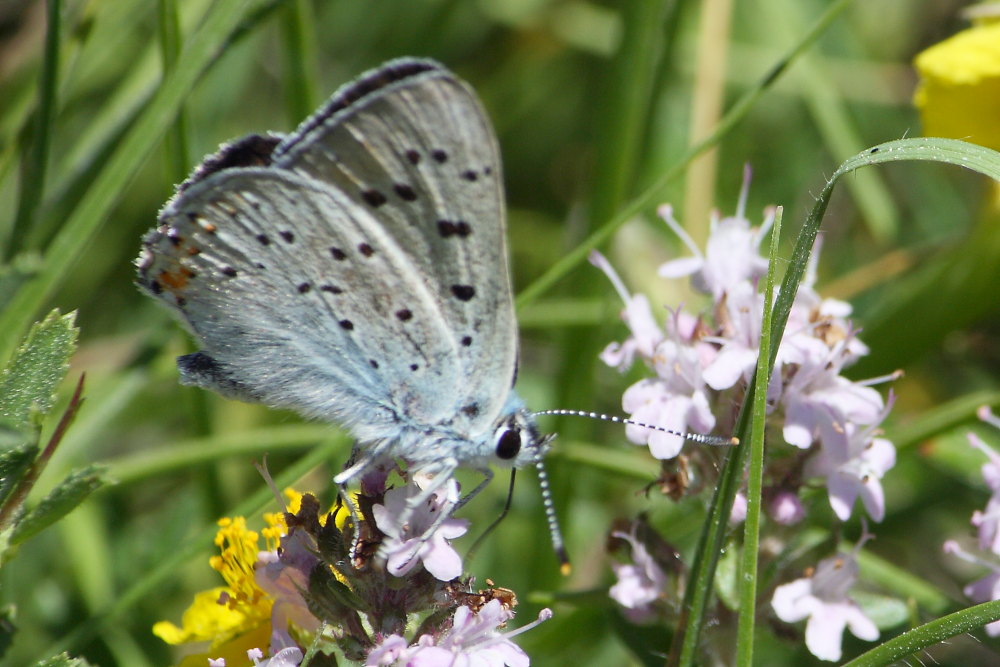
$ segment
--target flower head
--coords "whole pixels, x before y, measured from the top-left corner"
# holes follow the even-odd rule
[[[851,554],[840,554],[820,561],[811,575],[777,587],[771,601],[772,608],[780,619],[790,624],[807,618],[805,639],[808,650],[819,659],[838,662],[842,653],[841,644],[844,629],[848,629],[858,638],[873,642],[879,635],[878,628],[848,595],[858,576],[857,553],[864,541],[863,539]]]
[[[595,251],[590,260],[606,274],[626,304],[623,316],[632,334],[622,344],[611,343],[600,356],[606,363],[624,369],[640,358],[653,373],[625,390],[621,405],[635,423],[626,425],[626,435],[632,443],[648,446],[655,459],[670,460],[682,452],[684,432],[704,433],[731,428],[740,394],[750,382],[756,369],[765,300],[759,284],[769,264],[759,251],[760,241],[774,221],[774,211],[768,211],[760,228],[753,228],[745,215],[748,177],[734,216],[714,220],[704,255],[684,232],[668,205],[660,208],[660,215],[689,248],[694,256],[668,262],[660,268],[660,275],[671,278],[690,276],[693,284],[711,297],[711,306],[698,315],[667,309],[662,329],[652,318],[647,300],[629,293],[610,263]],[[839,518],[847,520],[859,496],[870,516],[880,521],[885,511],[880,480],[895,463],[895,447],[886,439],[877,437],[890,408],[871,383],[848,380],[842,370],[869,352],[848,320],[852,308],[845,302],[823,298],[814,288],[820,246],[817,242],[791,307],[768,388],[769,428],[782,434],[786,443],[808,454],[783,453],[793,464],[775,480],[775,488],[799,490],[804,484],[802,474],[825,479],[833,506]],[[785,496],[780,522],[800,521],[801,511]],[[645,423],[674,433],[643,427]]]

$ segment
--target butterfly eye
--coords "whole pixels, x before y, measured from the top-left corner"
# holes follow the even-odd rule
[[[521,438],[520,429],[516,427],[506,426],[500,428],[497,438],[495,450],[497,457],[503,460],[509,460],[515,458],[518,454],[521,448]]]

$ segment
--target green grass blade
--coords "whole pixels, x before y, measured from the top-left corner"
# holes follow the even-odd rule
[[[310,115],[318,104],[315,73],[317,58],[317,46],[313,27],[315,20],[311,4],[305,0],[293,0],[285,4],[282,25],[283,42],[286,64],[286,99],[290,118],[294,124]]]
[[[23,171],[17,212],[6,257],[0,259],[8,259],[14,254],[14,248],[32,226],[44,192],[55,113],[60,61],[62,0],[47,0],[47,21],[38,110],[33,118],[31,154]]]
[[[737,631],[736,664],[748,667],[752,666],[758,585],[758,563],[764,463],[764,438],[767,413],[767,389],[770,377],[770,365],[772,302],[777,273],[782,212],[780,206],[776,212],[769,255],[769,266],[763,291],[764,297],[764,309],[754,386],[764,388],[754,392],[752,411],[752,428],[750,442],[743,445],[750,447],[747,483],[747,514],[744,526],[744,537],[738,581],[739,593],[739,615]]]
[[[843,667],[880,667],[897,662],[929,646],[943,642],[952,637],[974,630],[994,621],[1000,620],[1000,601],[991,601],[962,610],[922,625],[887,641],[847,663]]]

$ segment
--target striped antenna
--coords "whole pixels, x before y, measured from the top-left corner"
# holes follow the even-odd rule
[[[726,437],[680,432],[626,418],[588,411],[559,409],[535,412],[532,416],[575,416],[647,428],[678,436],[696,443],[714,446],[729,446],[738,445],[740,441],[735,437]],[[560,563],[560,570],[565,576],[570,573],[571,567],[555,509],[549,480],[541,454],[545,447],[539,449],[539,454],[536,458],[535,463],[546,517],[554,550]]]
[[[600,413],[578,410],[555,409],[534,412],[532,416],[576,416],[651,429],[674,435],[696,443],[714,446],[732,446],[740,444],[740,440],[736,437],[726,437],[676,431],[655,425],[635,421],[631,419]]]
[[[553,548],[560,563],[560,570],[563,575],[569,575],[571,567],[555,509],[548,477],[542,457],[538,456],[535,461],[540,489]]]

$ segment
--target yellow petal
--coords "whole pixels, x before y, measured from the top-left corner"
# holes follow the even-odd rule
[[[1000,151],[1000,22],[977,25],[927,49],[916,57],[915,65],[921,77],[914,100],[921,113],[924,135],[959,138]]]
[[[183,614],[181,628],[167,621],[156,623],[153,627],[153,634],[170,644],[176,644],[202,641],[223,642],[236,635],[255,628],[269,618],[270,604],[267,604],[267,610],[255,608],[231,608],[225,604],[219,604],[220,595],[229,594],[226,588],[220,587],[195,594],[194,602]]]

